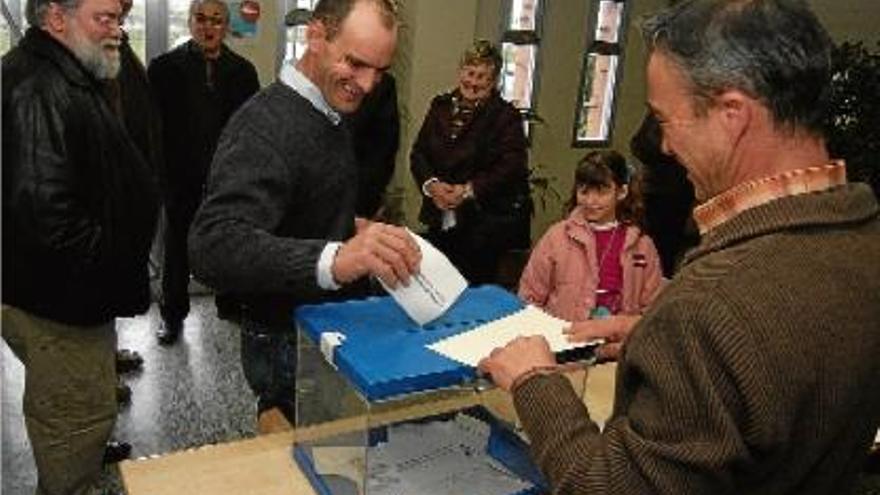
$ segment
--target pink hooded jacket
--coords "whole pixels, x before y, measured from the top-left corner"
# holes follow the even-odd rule
[[[568,218],[553,225],[535,246],[521,277],[519,287],[519,297],[525,302],[541,307],[555,316],[570,321],[579,321],[587,319],[590,310],[595,306],[596,290],[598,283],[598,264],[595,239],[592,231],[577,208]],[[636,227],[630,225],[627,229],[620,261],[623,271],[622,301],[620,314],[635,315],[641,314],[656,298],[664,284],[659,257],[652,240]]]

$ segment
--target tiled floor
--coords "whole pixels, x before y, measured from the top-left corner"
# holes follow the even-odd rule
[[[239,333],[236,326],[216,318],[212,297],[198,296],[192,298],[192,310],[186,321],[183,337],[172,347],[161,347],[156,343],[155,330],[160,319],[155,304],[147,314],[136,318],[116,320],[120,347],[136,350],[145,358],[144,370],[123,377],[133,391],[132,404],[121,410],[116,426],[115,439],[132,443],[135,458],[256,435],[255,402],[242,374],[239,353]],[[23,368],[4,342],[2,352],[2,495],[32,495],[36,484],[36,473],[21,413],[21,398],[23,391]],[[102,486],[109,492],[121,492],[118,470],[114,467],[106,469]]]

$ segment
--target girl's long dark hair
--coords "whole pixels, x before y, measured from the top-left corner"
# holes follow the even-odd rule
[[[577,205],[577,190],[582,187],[599,189],[613,182],[619,187],[624,185],[628,185],[628,194],[623,200],[618,202],[616,212],[618,221],[644,229],[644,207],[641,190],[641,177],[627,165],[626,159],[619,153],[611,149],[592,151],[588,153],[579,161],[575,171],[575,178],[570,197],[566,205],[566,210],[569,214]]]

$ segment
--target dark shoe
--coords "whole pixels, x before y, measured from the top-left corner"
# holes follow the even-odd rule
[[[111,441],[106,444],[103,460],[103,464],[114,464],[126,459],[130,458],[132,449],[131,443],[123,442]]]
[[[242,312],[240,306],[227,294],[217,294],[215,297],[215,304],[218,318],[236,323],[240,322]]]
[[[127,349],[120,349],[116,351],[116,368],[117,374],[124,374],[136,371],[142,368],[143,364],[143,359],[140,354],[135,351]]]
[[[118,405],[123,406],[130,405],[132,397],[132,393],[131,388],[126,384],[118,381],[116,388],[116,396]]]
[[[158,341],[162,345],[172,345],[178,340],[183,328],[183,321],[163,321],[160,326],[157,332]]]

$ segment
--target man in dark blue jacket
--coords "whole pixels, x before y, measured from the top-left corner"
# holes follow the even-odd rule
[[[25,367],[24,412],[38,474],[38,494],[87,494],[99,475],[105,445],[117,416],[114,317],[135,315],[146,310],[150,302],[147,263],[157,212],[157,188],[150,169],[102,93],[103,80],[115,78],[119,68],[119,0],[32,0],[26,13],[31,27],[19,45],[3,58],[3,232],[2,313],[3,337]]]
[[[232,51],[223,43],[229,24],[229,12],[226,3],[221,0],[193,0],[190,5],[189,24],[192,39],[152,61],[147,72],[157,97],[164,127],[164,147],[165,155],[163,192],[168,223],[164,241],[165,256],[162,272],[162,300],[159,308],[164,323],[158,333],[159,342],[167,346],[176,342],[183,328],[183,322],[190,309],[188,290],[190,271],[187,255],[187,234],[197,209],[202,200],[207,175],[221,131],[234,112],[260,88],[255,68],[249,61]]]

